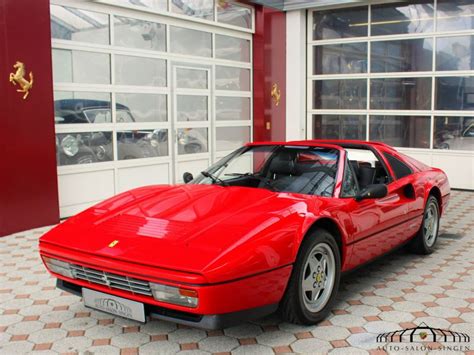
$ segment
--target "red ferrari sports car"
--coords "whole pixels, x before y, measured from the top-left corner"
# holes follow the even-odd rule
[[[194,178],[187,172],[184,185],[142,187],[123,193],[96,205],[69,219],[41,237],[39,247],[44,264],[55,277],[59,288],[82,296],[86,306],[144,322],[149,316],[207,329],[221,328],[246,319],[264,316],[279,309],[284,320],[310,325],[319,322],[328,314],[335,299],[341,274],[405,244],[415,252],[425,255],[433,251],[437,240],[440,217],[448,204],[450,189],[447,177],[441,170],[429,167],[398,152],[385,144],[359,141],[312,141],[250,143],[237,150]]]

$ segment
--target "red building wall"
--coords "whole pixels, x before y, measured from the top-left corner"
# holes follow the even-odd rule
[[[40,226],[57,223],[59,218],[55,150],[52,73],[51,68],[51,44],[48,0],[0,0],[0,236]],[[9,79],[9,74],[15,70],[13,66],[17,60],[25,63],[27,72],[33,71],[34,80],[33,86],[26,100],[22,98],[23,94],[15,91],[19,86],[13,86]]]
[[[255,32],[253,40],[253,83],[254,105],[253,109],[254,129],[254,141],[284,141],[286,134],[286,42],[286,15],[284,12],[256,5],[255,8]],[[280,101],[277,107],[273,101],[271,95],[272,85],[277,84],[280,91]]]

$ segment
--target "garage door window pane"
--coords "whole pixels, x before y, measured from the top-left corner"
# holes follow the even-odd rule
[[[434,128],[434,149],[457,150],[464,150],[474,152],[474,117],[435,117]]]
[[[84,164],[112,161],[113,159],[113,151],[112,132],[79,132],[73,133],[56,134],[56,144],[57,166]]]
[[[222,66],[216,66],[216,90],[227,90],[246,91],[250,91],[250,70],[232,67]]]
[[[228,97],[216,97],[216,120],[220,121],[231,120],[250,120],[250,98]]]
[[[186,95],[177,95],[177,117],[178,121],[208,121],[208,96]]]
[[[176,68],[177,83],[177,87],[180,88],[203,89],[208,89],[208,71],[204,70],[184,68]]]
[[[430,117],[398,116],[370,116],[370,140],[380,141],[395,147],[425,148],[429,148],[430,144]]]
[[[432,71],[432,61],[433,43],[432,39],[414,39],[412,40],[404,40],[388,41],[372,42],[371,47],[371,72],[400,72],[423,71]]]
[[[55,124],[93,123],[108,123],[112,122],[111,107],[111,93],[83,92],[55,91],[54,96]]]
[[[143,7],[155,10],[162,11],[166,11],[167,9],[167,5],[168,1],[166,0],[141,0],[139,1],[135,0],[114,0],[115,3],[120,4],[131,6]]]
[[[474,2],[471,0],[437,0],[437,31],[453,31],[474,29]]]
[[[366,109],[367,87],[367,80],[363,79],[356,79],[352,80],[319,80],[313,81],[313,109]]]
[[[156,86],[166,87],[166,61],[159,59],[117,55],[115,56],[116,78],[116,84],[127,85]]]
[[[341,38],[354,37],[364,37],[368,35],[368,7],[360,7],[358,8],[343,9],[323,11],[317,11],[313,12],[313,40],[320,40]]]
[[[240,147],[244,144],[250,141],[250,127],[216,127],[216,151],[227,151],[236,149]]]
[[[123,131],[119,131],[116,133],[117,137],[117,154],[118,160],[124,160],[137,159],[150,158],[168,155],[168,131],[165,129],[159,129],[155,130],[145,130]]]
[[[81,51],[57,49],[53,49],[52,53],[53,67],[53,77],[55,82],[69,82],[78,83],[101,84],[110,84],[110,54]]]
[[[117,123],[143,122],[163,122],[167,121],[167,96],[165,95],[136,93],[116,93],[116,103]]]
[[[63,6],[51,5],[51,34],[52,38],[57,39],[67,40],[100,44],[110,44],[109,25],[109,15],[90,11]]]
[[[207,57],[212,57],[212,35],[206,32],[178,27],[170,26],[170,42],[171,52],[179,54]]]
[[[116,46],[118,46],[148,50],[166,51],[166,26],[163,24],[125,17],[115,16],[114,19],[114,41]]]
[[[178,154],[180,155],[200,153],[208,152],[208,132],[207,128],[185,128],[177,130],[178,137]]]
[[[198,0],[200,1],[192,0],[171,0],[171,11],[175,13],[194,17],[209,20],[214,20],[214,0]]]
[[[456,37],[443,37],[437,39],[436,56],[436,69],[441,71],[444,70],[474,70],[474,36],[458,36]]]
[[[222,35],[216,34],[215,38],[216,44],[216,58],[221,59],[238,61],[245,62],[250,62],[250,41],[245,39]]]
[[[363,43],[354,43],[334,45],[316,46],[313,47],[313,74],[317,75],[322,74],[339,74],[362,73],[367,73],[367,43]]]
[[[371,33],[373,36],[382,35],[405,34],[410,33],[424,33],[433,31],[434,1],[432,0],[414,1],[408,4],[399,3],[397,4],[372,5],[372,13]]]
[[[429,110],[431,107],[431,90],[432,78],[388,78],[384,79],[371,79],[371,97],[370,101],[371,109],[396,110]]]
[[[229,1],[225,0],[216,0],[217,12],[217,21],[223,23],[235,26],[249,29],[252,28],[252,13],[250,8],[242,6],[234,2]]]
[[[440,77],[435,79],[436,85],[436,110],[474,110],[474,77]]]
[[[349,139],[366,140],[366,115],[313,115],[313,139]]]

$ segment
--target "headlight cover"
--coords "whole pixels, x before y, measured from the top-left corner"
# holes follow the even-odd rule
[[[78,153],[79,149],[79,144],[77,139],[71,135],[68,135],[62,139],[61,142],[61,147],[64,153],[69,156],[72,157],[76,155]]]
[[[50,258],[49,257],[43,256],[43,260],[46,266],[51,272],[62,275],[63,276],[71,278],[75,278],[70,268],[69,263],[61,261],[61,260]]]
[[[179,305],[192,308],[196,308],[198,305],[198,293],[194,290],[181,288],[165,285],[153,283],[150,282],[150,287],[153,293],[153,297],[158,301]]]

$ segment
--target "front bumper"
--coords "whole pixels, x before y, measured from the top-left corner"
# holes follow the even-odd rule
[[[266,305],[248,309],[221,314],[210,314],[204,315],[182,311],[145,303],[145,312],[147,316],[154,318],[199,328],[211,330],[220,329],[235,325],[248,320],[257,319],[266,316],[275,312],[278,307],[278,303]],[[57,285],[58,288],[81,297],[82,297],[82,287],[76,284],[57,278]]]

